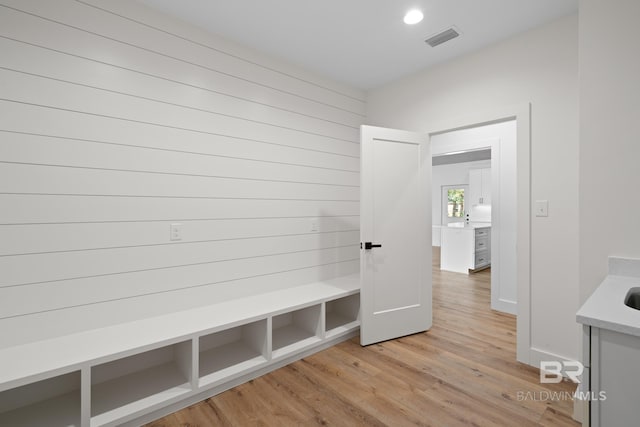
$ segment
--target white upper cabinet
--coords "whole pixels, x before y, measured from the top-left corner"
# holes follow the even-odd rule
[[[483,169],[473,169],[469,171],[469,191],[467,199],[468,200],[467,204],[470,206],[481,205],[491,205],[491,168],[485,168]]]

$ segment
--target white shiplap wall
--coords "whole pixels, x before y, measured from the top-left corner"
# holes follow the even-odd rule
[[[75,0],[0,0],[0,348],[7,346],[309,282],[357,271],[359,252],[359,126],[364,120],[363,94],[217,38],[130,1]],[[169,233],[171,223],[182,223],[183,240],[171,243]]]

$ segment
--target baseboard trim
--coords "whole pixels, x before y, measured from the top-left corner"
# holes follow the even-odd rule
[[[553,353],[545,351],[532,347],[530,350],[529,365],[539,368],[541,361],[573,361],[574,359],[563,356]]]
[[[517,302],[499,299],[496,300],[492,300],[491,305],[491,309],[494,310],[514,315],[517,315]]]

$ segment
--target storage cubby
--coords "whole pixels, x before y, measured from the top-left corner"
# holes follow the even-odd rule
[[[344,332],[357,326],[359,321],[360,301],[360,294],[354,294],[326,302],[325,325],[327,336],[330,336]]]
[[[245,378],[254,377],[358,334],[360,275],[353,275],[282,289],[138,320],[1,349],[0,358],[7,369],[0,370],[0,427],[111,427],[125,425],[141,425],[153,418],[162,416],[169,410],[212,395],[239,383]]]
[[[54,427],[80,427],[80,372],[78,371],[29,384],[0,393],[0,426],[23,427],[43,426]],[[10,365],[5,367],[10,370]]]
[[[267,319],[258,321],[202,336],[199,340],[199,385],[203,386],[227,379],[266,362],[267,358]]]
[[[274,358],[290,353],[320,340],[321,332],[320,318],[321,312],[321,305],[319,304],[294,311],[278,315],[272,318],[272,350]]]
[[[91,426],[99,426],[139,412],[145,409],[166,401],[179,397],[191,391],[192,351],[192,341],[188,341],[163,347],[95,366],[91,370]]]

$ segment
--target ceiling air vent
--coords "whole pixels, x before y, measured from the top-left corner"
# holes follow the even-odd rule
[[[453,26],[428,38],[424,41],[432,47],[435,47],[446,42],[459,36],[460,34]]]

